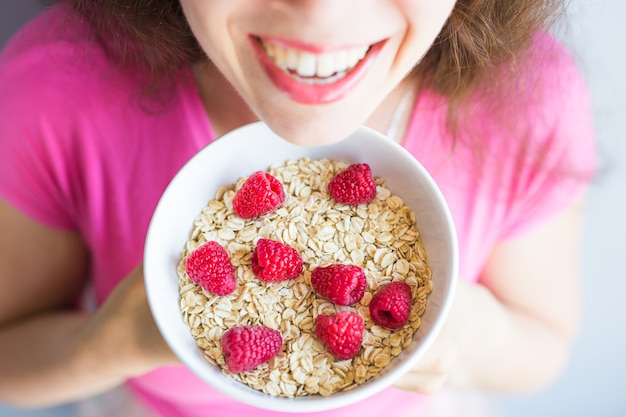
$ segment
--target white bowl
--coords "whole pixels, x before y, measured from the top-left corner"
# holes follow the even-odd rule
[[[239,128],[225,135],[200,151],[179,171],[162,195],[149,226],[144,255],[144,271],[148,300],[157,325],[172,350],[184,364],[212,387],[244,403],[271,410],[290,412],[306,412],[321,411],[345,406],[366,398],[389,386],[415,365],[429,347],[441,329],[449,309],[458,271],[458,259],[456,235],[451,216],[444,198],[430,175],[415,158],[400,146],[379,133],[364,127],[337,144],[317,147],[305,147],[294,145],[278,137],[264,124],[259,122]],[[421,318],[421,324],[410,346],[402,351],[381,373],[354,389],[325,397],[317,395],[293,398],[271,396],[229,379],[218,369],[204,359],[180,313],[177,268],[182,250],[188,240],[194,220],[208,201],[214,198],[217,189],[257,170],[266,170],[271,164],[304,157],[341,160],[347,163],[365,162],[370,165],[375,176],[384,178],[389,189],[404,199],[414,212],[422,241],[427,254],[427,261],[432,271],[433,291],[429,296],[426,310]]]

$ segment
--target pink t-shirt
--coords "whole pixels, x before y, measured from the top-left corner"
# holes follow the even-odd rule
[[[188,159],[215,138],[191,73],[187,68],[156,96],[145,94],[147,74],[112,64],[83,25],[68,17],[66,8],[57,5],[30,24],[13,39],[0,57],[0,196],[30,217],[52,228],[80,231],[92,255],[91,278],[98,304],[104,300],[110,292],[142,259],[147,228],[158,199],[172,177]],[[503,123],[493,115],[498,103],[476,99],[470,115],[462,121],[457,145],[452,152],[444,125],[447,108],[445,100],[429,91],[419,97],[403,145],[430,171],[448,201],[458,232],[461,277],[476,282],[486,259],[496,242],[525,232],[570,204],[588,184],[597,162],[586,86],[568,54],[547,36],[537,37],[536,49],[542,51],[534,61],[536,70],[510,98],[519,109]],[[237,402],[210,388],[184,367],[170,367],[129,381],[129,386],[145,403],[165,416],[249,415],[268,416],[273,414]],[[369,399],[345,409],[316,414],[320,416],[346,416],[414,415],[421,402],[419,396],[390,388]],[[478,161],[462,140],[469,131],[484,137],[484,151]],[[523,155],[533,155],[543,160],[543,169],[537,169]],[[523,146],[518,136],[525,135],[528,139]]]

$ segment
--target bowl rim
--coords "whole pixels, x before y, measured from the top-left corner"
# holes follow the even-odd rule
[[[211,142],[191,157],[174,176],[160,197],[148,226],[144,249],[144,279],[149,306],[157,326],[169,347],[182,363],[208,385],[235,400],[260,408],[277,411],[298,413],[324,411],[349,405],[371,396],[392,385],[395,380],[410,370],[430,347],[440,332],[448,315],[456,288],[458,273],[458,243],[453,219],[444,197],[431,175],[416,158],[400,145],[373,129],[362,126],[340,143],[346,142],[355,137],[367,137],[377,141],[382,140],[388,143],[384,146],[391,146],[400,158],[410,158],[410,162],[420,174],[429,187],[429,191],[437,198],[446,229],[443,231],[449,240],[450,276],[446,278],[447,287],[444,291],[442,303],[439,307],[439,313],[421,341],[418,349],[384,374],[389,377],[383,378],[373,378],[356,388],[348,391],[339,392],[327,397],[316,395],[291,398],[274,396],[253,389],[244,384],[231,380],[220,373],[198,373],[197,360],[190,358],[186,348],[180,343],[174,343],[172,331],[167,324],[162,308],[157,302],[159,289],[153,277],[157,276],[156,263],[151,261],[160,256],[155,248],[159,239],[164,207],[169,201],[172,190],[179,186],[190,166],[201,163],[204,155],[210,151],[219,151],[227,139],[231,141],[249,136],[251,132],[261,133],[276,138],[309,154],[314,150],[321,152],[339,144],[320,146],[299,146],[290,144],[277,136],[262,122],[254,122],[231,131]],[[179,310],[180,323],[184,324]],[[180,257],[181,246],[176,256]],[[203,359],[209,366],[214,367]],[[399,361],[398,356],[394,360]]]

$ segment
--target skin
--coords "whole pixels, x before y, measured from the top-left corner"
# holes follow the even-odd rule
[[[192,30],[215,67],[200,71],[212,81],[205,81],[205,90],[218,88],[210,85],[223,82],[217,71],[232,85],[244,104],[243,108],[249,107],[249,117],[261,118],[280,136],[292,142],[307,145],[336,142],[354,131],[357,126],[366,122],[411,70],[431,45],[454,6],[454,0],[434,2],[426,0],[396,1],[365,0],[356,9],[351,1],[301,1],[297,2],[256,0],[224,1],[182,0],[182,5]],[[367,45],[383,40],[387,41],[377,60],[360,83],[342,99],[328,104],[316,106],[297,103],[275,87],[264,73],[250,46],[249,37],[251,33],[266,38],[278,38],[329,51],[347,45]],[[347,17],[355,24],[341,24]],[[217,103],[207,103],[216,106],[222,104],[223,95]],[[213,22],[226,22],[219,26]],[[232,96],[232,91],[222,91]]]
[[[302,144],[337,141],[363,123],[384,132],[388,127],[393,111],[407,90],[415,89],[419,80],[405,76],[429,47],[453,6],[455,1],[405,0],[370,0],[356,10],[350,1],[182,0],[183,7],[198,38],[212,61],[194,68],[206,109],[218,134],[260,118],[290,141]],[[84,313],[70,307],[88,280],[89,255],[78,233],[60,231],[41,225],[0,199],[0,352],[0,401],[17,406],[43,406],[75,400],[107,390],[132,376],[140,375],[158,367],[178,363],[157,330],[147,305],[141,264],[129,274],[95,313]],[[581,214],[580,202],[527,235],[501,242],[494,247],[479,284],[460,281],[448,320],[433,348],[397,385],[403,389],[429,394],[438,391],[444,384],[512,392],[532,391],[550,382],[563,368],[579,314],[579,272],[573,259],[579,259]],[[250,52],[245,36],[249,32],[293,39],[306,44],[337,46],[389,39],[375,64],[362,82],[341,99],[324,105],[306,105],[294,102],[271,83]],[[335,24],[349,16],[353,26]],[[401,119],[401,131],[405,130],[408,116]]]

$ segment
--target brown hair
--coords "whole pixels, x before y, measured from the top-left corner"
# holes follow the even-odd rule
[[[454,102],[464,98],[503,62],[513,60],[517,53],[526,47],[535,32],[551,23],[564,9],[564,0],[458,0],[452,13],[434,44],[415,70],[422,77],[426,86],[444,95]],[[190,30],[178,0],[65,0],[76,10],[90,21],[110,52],[120,60],[140,62],[148,68],[157,80],[168,76],[183,66],[203,59],[203,53]]]
[[[453,12],[444,26],[438,38],[416,69],[424,77],[431,88],[451,99],[463,98],[485,79],[491,78],[496,70],[505,62],[513,63],[517,55],[526,48],[537,31],[552,25],[562,14],[566,3],[560,0],[458,0]]]
[[[434,43],[414,70],[420,81],[420,88],[429,89],[445,97],[448,105],[446,126],[451,135],[450,150],[462,144],[466,144],[474,155],[476,175],[484,175],[481,162],[486,148],[479,143],[481,138],[471,133],[472,128],[464,125],[464,134],[459,134],[459,120],[471,120],[471,106],[464,106],[478,92],[484,98],[483,103],[491,103],[494,113],[493,122],[502,124],[502,128],[512,132],[518,129],[514,115],[521,116],[511,107],[516,105],[523,109],[523,104],[510,98],[528,89],[529,78],[518,76],[524,72],[523,63],[532,61],[523,58],[533,49],[528,47],[537,32],[546,29],[559,20],[567,6],[567,0],[458,0],[452,12]],[[151,73],[154,86],[184,66],[207,59],[190,29],[178,0],[64,0],[91,23],[95,34],[108,51],[121,62],[138,62]],[[530,166],[542,167],[544,149],[528,150],[526,132],[510,135],[519,139],[521,154],[525,154]]]

